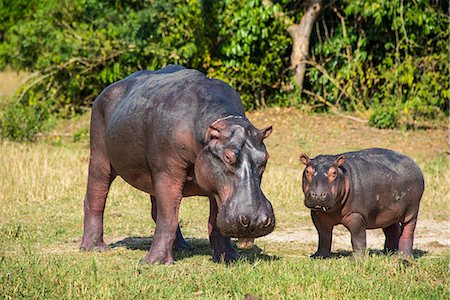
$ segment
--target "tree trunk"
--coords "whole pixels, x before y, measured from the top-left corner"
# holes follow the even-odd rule
[[[293,41],[293,44],[291,56],[291,66],[294,71],[294,78],[297,84],[300,94],[302,94],[304,77],[306,69],[306,65],[305,60],[307,60],[308,56],[309,45],[310,37],[313,27],[322,7],[322,0],[310,0],[306,8],[304,16],[301,19],[300,24],[293,24],[287,30],[291,36]]]

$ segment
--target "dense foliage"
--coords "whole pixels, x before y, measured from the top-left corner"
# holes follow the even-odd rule
[[[404,1],[357,0],[338,5],[324,11],[318,23],[313,50],[313,66],[310,70],[308,80],[311,90],[317,93],[316,101],[322,108],[324,103],[337,106],[341,109],[361,111],[371,108],[370,123],[381,128],[392,128],[399,125],[414,126],[417,119],[434,118],[444,111],[448,111],[448,100],[450,96],[447,43],[449,39],[448,2],[446,8],[443,2],[426,0]]]
[[[18,0],[0,2],[0,68],[11,66],[16,69],[34,72],[32,77],[18,92],[16,101],[0,117],[2,135],[18,139],[29,139],[46,124],[50,116],[69,116],[86,108],[103,88],[135,71],[143,69],[157,69],[172,62],[201,70],[209,76],[224,79],[239,92],[247,109],[277,105],[306,105],[317,111],[332,109],[355,111],[372,111],[370,122],[377,127],[394,127],[400,124],[413,124],[417,118],[433,118],[448,110],[449,85],[448,80],[448,7],[440,1],[426,0],[404,1],[372,0],[325,1],[312,38],[312,53],[307,74],[305,94],[296,95],[289,67],[291,41],[286,29],[294,22],[298,23],[303,11],[300,1],[175,0],[129,1],[99,0]]]

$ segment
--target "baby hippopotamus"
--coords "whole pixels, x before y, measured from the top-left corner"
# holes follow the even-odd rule
[[[333,227],[338,224],[342,224],[350,231],[352,247],[355,254],[364,253],[366,248],[366,229],[382,228],[386,237],[384,248],[386,252],[400,251],[404,256],[412,256],[413,238],[417,220],[420,201],[424,190],[424,180],[422,172],[416,163],[410,158],[392,150],[375,148],[335,155],[320,155],[312,159],[303,153],[299,159],[306,167],[303,173],[302,187],[305,197],[305,206],[311,209],[311,217],[319,235],[319,243],[317,252],[311,257],[331,257],[332,233]]]

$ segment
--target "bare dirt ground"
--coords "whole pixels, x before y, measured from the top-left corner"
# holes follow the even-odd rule
[[[446,221],[422,220],[419,218],[415,233],[414,248],[423,251],[430,253],[448,253],[450,249],[450,222]],[[301,224],[297,227],[282,231],[275,230],[273,233],[261,238],[260,240],[272,242],[297,242],[317,245],[318,237],[314,224]],[[341,225],[337,225],[333,231],[333,239],[332,250],[333,252],[338,250],[351,251],[350,234],[346,228]],[[382,250],[384,243],[384,235],[381,229],[367,230],[367,248],[374,249]]]

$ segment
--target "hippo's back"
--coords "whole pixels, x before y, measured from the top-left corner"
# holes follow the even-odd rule
[[[223,115],[243,115],[244,111],[238,94],[228,85],[221,81],[208,78],[199,71],[175,65],[171,65],[156,71],[143,71],[137,72],[118,82],[106,88],[94,103],[93,114],[102,110],[101,118],[104,123],[104,133],[98,134],[104,141],[108,158],[115,171],[129,183],[137,188],[151,193],[152,181],[152,170],[164,168],[164,162],[178,159],[192,161],[199,150],[207,129],[212,122]]]
[[[355,180],[356,185],[359,178],[359,184],[369,187],[373,185],[384,187],[414,186],[416,188],[423,190],[424,182],[422,172],[416,163],[410,158],[402,154],[392,150],[379,148],[372,148],[359,151],[345,153],[346,159],[346,168],[350,169],[350,174]]]
[[[382,177],[392,174],[404,178],[410,178],[423,179],[422,172],[416,163],[410,158],[402,154],[392,150],[380,148],[371,148],[359,151],[345,153],[346,161],[355,171],[358,170],[366,174],[373,174],[373,176]]]
[[[351,183],[349,199],[353,208],[358,207],[357,209],[369,212],[379,212],[370,223],[377,224],[383,223],[383,219],[388,220],[396,219],[402,221],[410,219],[417,213],[424,188],[424,181],[422,172],[416,163],[410,158],[402,154],[391,150],[379,148],[372,148],[365,150],[345,153],[346,161],[344,168],[349,176]],[[367,224],[369,228],[373,224]]]

